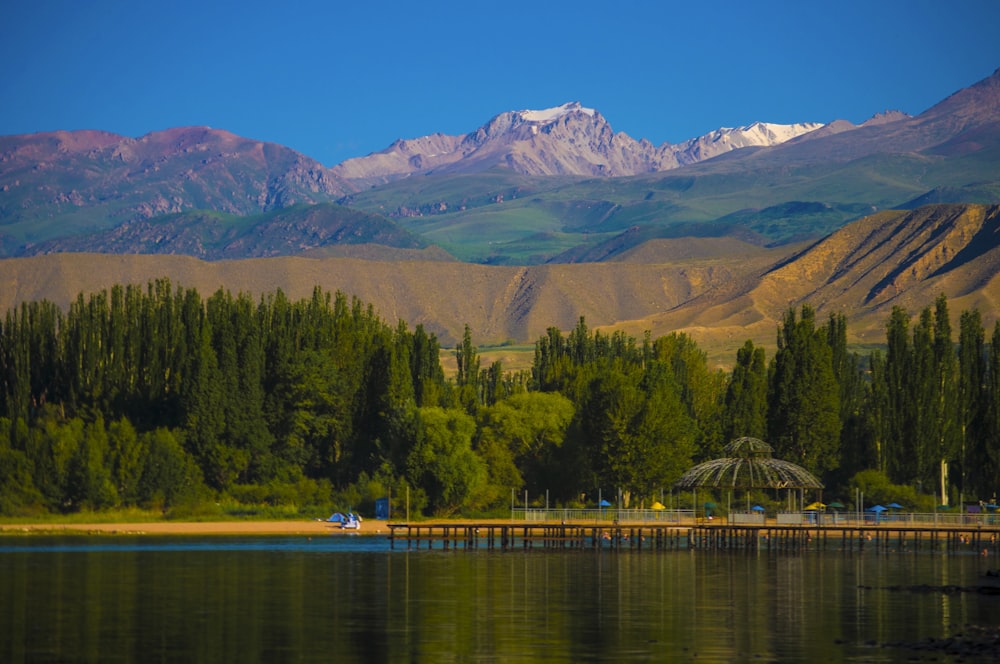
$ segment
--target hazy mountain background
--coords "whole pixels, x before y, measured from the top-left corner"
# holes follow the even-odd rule
[[[770,346],[782,311],[803,302],[848,315],[855,343],[879,343],[888,310],[898,303],[915,313],[942,291],[954,301],[953,311],[977,305],[990,325],[997,312],[997,205],[1000,201],[1000,71],[915,116],[883,111],[864,123],[772,125],[759,122],[660,147],[616,132],[598,111],[574,102],[548,110],[503,112],[468,134],[429,136],[397,141],[382,151],[328,168],[290,149],[203,127],[169,129],[134,139],[96,131],[0,136],[0,309],[43,297],[65,305],[79,292],[162,277],[209,293],[217,288],[258,293],[279,289],[303,297],[316,285],[359,296],[388,319],[424,324],[447,344],[459,338],[466,322],[480,343],[531,342],[549,326],[569,328],[583,315],[591,325],[654,332],[686,331],[722,357],[749,337]]]

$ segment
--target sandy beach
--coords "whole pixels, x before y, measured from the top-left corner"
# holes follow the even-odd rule
[[[301,535],[307,536],[360,534],[367,535],[389,535],[385,522],[362,521],[359,529],[345,530],[335,523],[313,520],[273,521],[243,521],[193,522],[176,522],[170,521],[135,523],[76,523],[0,524],[0,534],[20,534],[24,533],[45,534],[76,533],[122,535]]]

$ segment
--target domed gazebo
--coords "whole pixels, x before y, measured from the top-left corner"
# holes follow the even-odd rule
[[[760,439],[749,437],[741,437],[730,442],[724,448],[726,456],[696,465],[675,482],[674,489],[695,490],[702,488],[749,491],[753,489],[823,489],[823,484],[807,470],[795,464],[772,458],[772,447]]]
[[[758,438],[742,437],[729,442],[725,447],[726,456],[697,465],[685,473],[674,485],[678,489],[714,488],[736,489],[822,489],[823,485],[815,476],[796,464],[772,458],[772,447]]]

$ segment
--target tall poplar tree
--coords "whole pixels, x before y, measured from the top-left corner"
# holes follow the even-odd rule
[[[911,484],[918,479],[918,453],[915,436],[917,407],[910,383],[915,370],[915,359],[909,331],[909,318],[905,310],[898,306],[893,308],[887,326],[887,349],[884,364],[878,361],[878,356],[873,357],[873,390],[875,394],[877,412],[875,416],[878,434],[883,446],[879,455],[884,464],[882,468],[894,483]]]
[[[984,429],[982,437],[982,445],[977,450],[975,457],[980,478],[977,486],[982,495],[991,495],[991,502],[996,502],[1000,481],[1000,428],[1000,319],[995,324],[991,338],[986,383],[986,392],[984,408]]]
[[[951,336],[951,329],[946,298],[941,295],[936,301],[934,308],[928,307],[923,310],[913,332],[914,370],[911,374],[912,386],[910,393],[916,408],[913,415],[916,426],[913,434],[916,442],[917,480],[925,487],[935,486],[942,505],[949,505],[949,463],[958,448],[959,429],[957,414],[957,359]]]
[[[737,352],[736,363],[732,372],[725,398],[723,434],[724,440],[728,441],[745,436],[763,439],[767,437],[767,370],[765,349],[756,346],[749,339]]]
[[[958,424],[959,428],[958,441],[959,447],[956,456],[959,468],[958,486],[960,503],[968,495],[976,496],[983,488],[975,459],[981,456],[976,448],[986,440],[985,424],[986,412],[986,381],[987,369],[985,349],[985,334],[980,311],[963,311],[960,318],[957,397]]]
[[[798,321],[793,309],[789,309],[784,318],[778,337],[778,348],[770,369],[769,406],[768,428],[770,441],[777,457],[801,465],[819,476],[839,467],[840,418],[839,387],[833,373],[831,350],[824,333],[815,327],[815,311],[807,305],[803,305]]]
[[[872,452],[872,440],[874,436],[870,426],[869,409],[870,390],[861,369],[861,361],[857,353],[849,352],[847,342],[847,317],[841,313],[831,313],[825,327],[827,343],[830,347],[833,372],[839,388],[841,431],[840,443],[841,457],[841,472],[838,477],[843,481],[858,472],[872,467],[874,460]]]
[[[466,323],[461,344],[456,348],[455,353],[457,364],[456,384],[458,389],[458,397],[461,404],[470,412],[474,412],[478,408],[479,400],[480,360],[476,348],[473,344],[470,327]]]

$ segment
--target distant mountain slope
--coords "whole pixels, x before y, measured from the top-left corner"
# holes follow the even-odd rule
[[[327,203],[309,206],[298,205],[261,214],[242,217],[207,211],[195,211],[166,215],[122,225],[110,230],[53,240],[29,247],[25,253],[32,255],[63,252],[88,252],[126,254],[179,254],[209,260],[295,255],[333,245],[382,245],[388,247],[411,249],[427,247],[426,242],[386,218]]]
[[[345,161],[333,168],[334,173],[362,188],[417,174],[474,173],[500,167],[525,175],[564,175],[617,177],[669,170],[685,164],[695,163],[741,147],[775,145],[822,127],[819,123],[779,125],[758,122],[745,127],[721,129],[674,146],[666,144],[657,147],[645,139],[637,141],[623,132],[615,133],[600,112],[573,102],[557,107],[541,110],[510,111],[496,116],[475,131],[459,136],[434,135],[395,142],[383,151]]]
[[[387,320],[423,325],[449,345],[458,341],[467,323],[478,343],[533,342],[552,325],[568,331],[583,315],[591,326],[624,330],[639,337],[648,329],[656,336],[679,330],[688,333],[714,358],[729,362],[746,339],[773,349],[779,320],[787,309],[809,302],[822,318],[834,311],[848,316],[851,343],[883,344],[885,322],[892,307],[899,304],[915,315],[942,293],[948,296],[955,321],[963,309],[977,307],[990,327],[1000,313],[1000,206],[940,205],[909,211],[887,211],[871,215],[792,255],[786,250],[746,246],[730,238],[657,239],[621,254],[622,261],[588,264],[498,267],[439,261],[369,261],[346,258],[307,259],[295,257],[206,262],[183,256],[60,254],[0,261],[0,312],[27,300],[47,299],[66,307],[78,292],[92,292],[116,283],[139,283],[162,277],[207,293],[223,286],[233,292],[266,293],[280,288],[294,298],[307,296],[315,285],[356,296],[369,303]]]
[[[697,165],[717,173],[749,169],[785,168],[808,163],[845,163],[876,155],[925,153],[929,157],[959,157],[985,151],[995,163],[1000,143],[1000,68],[989,77],[957,92],[912,118],[895,112],[878,117],[853,130],[824,134],[822,129],[813,136],[807,135],[787,142],[771,150],[737,154],[731,159]]]
[[[933,205],[910,211],[884,211],[854,222],[785,261],[777,263],[754,281],[716,287],[672,310],[623,325],[627,329],[703,331],[712,344],[744,336],[768,340],[785,310],[809,302],[823,317],[833,312],[844,313],[851,321],[853,341],[863,343],[884,343],[884,325],[893,306],[901,306],[914,315],[943,293],[949,297],[951,313],[957,318],[962,309],[978,308],[991,326],[1000,312],[1000,206],[964,205]]]
[[[976,205],[933,205],[910,211],[889,211],[870,216],[834,233],[787,263],[768,272],[751,294],[759,306],[771,308],[791,301],[823,301],[826,307],[847,310],[869,310],[880,315],[896,304],[911,309],[931,301],[941,291],[957,299],[984,296],[990,301],[989,309],[995,309],[996,303],[983,289],[998,281],[1000,262],[1000,207]]]
[[[289,206],[334,201],[352,188],[317,162],[287,148],[204,127],[186,127],[151,133],[136,139],[100,132],[62,132],[0,137],[0,251],[21,243],[34,243],[84,230],[102,230],[127,222],[198,209],[238,215],[253,214]]]

